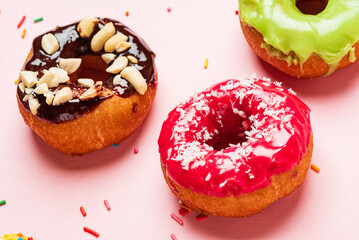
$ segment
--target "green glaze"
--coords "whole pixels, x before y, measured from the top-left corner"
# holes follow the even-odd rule
[[[239,12],[243,23],[252,26],[261,33],[266,44],[270,45],[288,55],[292,51],[297,55],[301,64],[305,62],[310,57],[312,53],[318,54],[330,67],[331,72],[343,57],[351,51],[352,47],[359,39],[359,0],[329,0],[327,6],[324,11],[316,15],[307,15],[302,13],[296,6],[296,0],[239,0]]]

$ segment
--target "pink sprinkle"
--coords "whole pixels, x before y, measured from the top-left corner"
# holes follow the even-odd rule
[[[80,208],[81,214],[82,212],[82,214],[84,218],[87,214],[82,205]]]
[[[171,239],[173,240],[177,240],[176,236],[172,233],[171,235]]]
[[[24,15],[18,24],[17,26],[18,30],[22,25],[24,22],[26,18]]]
[[[206,215],[198,215],[196,218],[197,221],[200,221],[208,218],[208,216]]]
[[[237,11],[236,9],[235,14],[238,15],[238,10]]]
[[[109,200],[104,200],[104,203],[108,211],[111,209],[110,205],[108,201]]]
[[[134,152],[136,155],[139,151],[139,149],[138,148],[134,148]]]
[[[167,9],[167,12],[171,12],[171,8],[169,6]]]
[[[171,214],[171,218],[175,220],[178,224],[183,225],[183,221],[177,216],[173,213]]]

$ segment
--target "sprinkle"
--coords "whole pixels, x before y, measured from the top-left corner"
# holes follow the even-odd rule
[[[313,164],[311,164],[311,169],[318,173],[319,173],[320,169],[320,168]]]
[[[82,214],[84,218],[87,214],[84,208],[83,207],[82,205],[80,208],[81,214],[82,212]]]
[[[23,238],[21,237],[19,237],[18,240],[23,240]]]
[[[134,152],[136,155],[139,151],[139,149],[138,148],[134,148]]]
[[[6,200],[2,200],[1,202],[0,200],[0,206],[5,205],[6,204]]]
[[[21,237],[22,235],[23,237],[22,233],[18,233],[17,235]]]
[[[22,35],[22,39],[24,39],[26,34],[26,29],[24,29]]]
[[[19,29],[22,25],[24,22],[26,18],[24,15],[19,23],[18,22],[17,28]]]
[[[173,240],[177,240],[176,236],[172,233],[171,235],[171,239]]]
[[[208,58],[205,59],[204,68],[207,69],[208,65]]]
[[[84,231],[93,235],[98,238],[99,237],[99,233],[98,233],[95,231],[87,227],[84,227],[83,229]]]
[[[32,237],[28,237],[28,240],[33,240],[33,238]]]
[[[115,144],[111,146],[115,147],[118,147],[120,145],[118,144]]]
[[[104,203],[108,211],[110,211],[111,208],[109,203],[108,200],[104,200]]]
[[[196,218],[197,221],[200,221],[208,218],[208,216],[206,215],[198,215]]]
[[[189,214],[189,211],[187,209],[181,208],[179,210],[179,214],[183,216],[185,216]]]
[[[34,19],[34,23],[35,23],[39,22],[43,20],[43,17],[39,17],[41,18]]]
[[[237,11],[236,9],[235,14],[238,15],[238,10]]]
[[[169,12],[171,12],[171,8],[169,6],[167,9],[167,12],[171,13]]]
[[[14,84],[17,84],[19,81],[19,79],[16,79],[14,82]]]
[[[173,213],[171,214],[171,218],[175,220],[178,224],[183,225],[183,221],[177,216]]]
[[[129,16],[129,11],[126,11],[125,14],[127,16]]]

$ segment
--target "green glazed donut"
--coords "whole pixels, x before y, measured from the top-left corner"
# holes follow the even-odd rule
[[[324,10],[317,14],[313,15],[304,13],[297,7],[300,0],[239,0],[239,13],[243,32],[249,44],[258,55],[263,59],[288,74],[299,78],[314,77],[331,74],[336,70],[346,66],[356,61],[359,56],[359,50],[356,44],[359,40],[359,0],[310,0],[327,4]]]

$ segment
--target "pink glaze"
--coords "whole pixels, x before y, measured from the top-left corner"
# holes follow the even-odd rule
[[[169,178],[182,187],[191,189],[196,192],[212,196],[225,196],[251,192],[269,185],[271,176],[287,171],[300,162],[308,148],[311,132],[310,117],[310,109],[290,90],[283,89],[278,82],[271,83],[269,79],[259,79],[252,77],[247,79],[235,80],[228,80],[215,85],[191,98],[186,102],[180,104],[170,112],[167,119],[163,124],[158,143],[162,164],[166,167]]]

